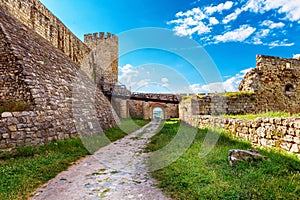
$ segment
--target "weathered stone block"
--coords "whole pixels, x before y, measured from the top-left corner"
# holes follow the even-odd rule
[[[11,117],[13,116],[11,112],[3,112],[1,115],[2,118],[6,118]]]
[[[263,160],[267,159],[267,157],[260,154],[259,153],[257,150],[229,150],[228,153],[228,159],[231,166],[233,166],[237,164],[238,162],[247,161],[254,161]]]
[[[289,135],[287,135],[283,137],[283,140],[288,142],[292,142],[293,140],[293,136]]]
[[[8,129],[12,132],[18,131],[17,130],[17,126],[13,125],[15,126],[8,126]]]
[[[293,144],[290,150],[291,153],[299,153],[300,151],[300,149],[298,144]]]
[[[19,139],[23,139],[25,134],[21,132],[15,132],[11,133],[11,139],[18,140]]]

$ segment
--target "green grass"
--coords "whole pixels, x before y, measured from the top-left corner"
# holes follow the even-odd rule
[[[220,134],[220,137],[216,145],[207,156],[200,158],[199,153],[203,141],[206,135],[206,130],[199,129],[194,142],[186,152],[177,161],[162,169],[151,173],[154,178],[159,182],[158,186],[168,195],[175,199],[299,199],[300,193],[300,161],[295,157],[278,153],[274,151],[260,150],[261,155],[269,156],[267,160],[258,162],[240,163],[233,167],[230,166],[227,158],[228,150],[233,149],[251,149],[250,143],[245,142],[229,138],[225,132],[214,132],[210,134]],[[175,124],[165,125],[161,132],[154,136],[147,149],[149,151],[156,151],[169,143],[176,134],[179,124]],[[185,130],[192,129],[186,125]]]
[[[0,104],[0,115],[4,112],[9,112],[22,111],[26,111],[30,109],[30,106],[25,102],[19,101],[21,102],[4,102]]]
[[[224,96],[228,98],[236,98],[240,96],[249,96],[249,97],[255,94],[251,92],[243,91],[244,92],[238,91],[240,92],[228,92],[222,93],[219,95]]]
[[[16,200],[27,199],[33,191],[39,187],[42,184],[53,178],[60,172],[65,170],[77,160],[89,154],[89,152],[79,138],[62,141],[59,141],[35,148],[31,147],[21,147],[13,155],[6,153],[2,153],[0,160],[0,200]],[[149,122],[141,119],[134,119],[133,122],[128,119],[123,119],[121,125],[121,126],[106,131],[107,136],[112,142],[123,137],[129,132],[124,133],[120,127],[128,129],[125,131],[133,131]],[[130,128],[126,127],[127,125],[131,126]]]
[[[254,114],[236,115],[223,115],[224,117],[229,118],[243,119],[248,120],[255,120],[257,118],[279,118],[296,117],[300,117],[300,114],[291,114],[287,112],[268,112],[264,113]]]

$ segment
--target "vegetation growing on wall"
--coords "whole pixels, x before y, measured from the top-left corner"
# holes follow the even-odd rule
[[[26,111],[30,109],[30,106],[25,102],[20,101],[18,102],[4,102],[1,104],[0,105],[0,115],[4,112],[11,112],[22,111]]]
[[[286,112],[266,112],[264,113],[252,114],[234,115],[223,115],[224,117],[229,118],[243,119],[248,120],[253,120],[257,118],[281,118],[296,117],[300,117],[300,113],[294,114],[293,114]]]

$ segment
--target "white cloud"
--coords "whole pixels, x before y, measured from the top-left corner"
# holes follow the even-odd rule
[[[242,8],[243,11],[250,11],[256,13],[263,13],[265,12],[263,7],[264,5],[265,0],[248,0],[248,1]]]
[[[285,39],[282,41],[277,40],[272,42],[267,45],[271,47],[269,48],[278,47],[289,47],[295,45],[295,43],[287,43],[287,39]]]
[[[269,35],[270,31],[269,29],[264,29],[262,30],[261,30],[257,32],[256,33],[254,38],[253,36],[253,44],[258,45],[262,45],[260,44],[264,45],[264,44],[261,40],[261,39],[267,37],[265,36]]]
[[[231,1],[226,1],[225,3],[221,3],[216,6],[209,6],[204,8],[205,12],[207,15],[211,15],[215,13],[215,12],[219,12],[220,13],[224,10],[228,10],[232,8],[233,4],[233,2]]]
[[[219,24],[219,21],[214,17],[210,17],[209,20],[210,25],[215,25]]]
[[[119,79],[125,82],[129,82],[133,79],[132,78],[137,76],[138,75],[138,71],[134,69],[132,65],[128,64],[124,65],[126,66],[119,66],[119,68],[120,74]]]
[[[169,85],[169,79],[165,77],[164,76],[161,80],[163,88],[164,87],[168,87]]]
[[[237,19],[238,17],[242,12],[243,11],[239,8],[237,9],[232,13],[226,16],[222,21],[224,24],[228,24],[228,23]]]
[[[266,11],[276,9],[278,9],[278,13],[285,13],[286,15],[286,19],[290,20],[291,21],[299,21],[300,19],[300,1],[298,0],[265,0],[264,2],[265,6],[264,8]]]
[[[248,25],[243,25],[239,28],[237,29],[232,31],[226,32],[226,33],[222,35],[218,35],[214,37],[217,43],[218,42],[222,42],[237,41],[241,42],[245,40],[252,34],[253,34],[256,29]]]
[[[189,86],[189,89],[194,93],[215,93],[228,92],[237,91],[240,84],[246,73],[250,71],[253,68],[247,68],[249,69],[242,70],[237,74],[227,79],[223,82],[217,82],[204,85],[201,86],[200,84],[193,84]]]
[[[214,44],[221,42],[228,42],[232,41],[250,43],[258,45],[263,45],[272,47],[283,46],[292,46],[294,42],[279,42],[282,37],[286,37],[289,35],[289,31],[293,26],[297,26],[297,21],[300,25],[300,0],[250,0],[236,1],[228,0],[221,3],[212,5],[193,8],[185,12],[181,11],[176,14],[176,19],[167,23],[174,26],[173,29],[176,35],[192,37],[196,35],[200,38],[203,45]],[[260,24],[255,20],[260,18],[265,20]],[[247,25],[238,24],[242,21],[247,21]],[[284,26],[285,30],[279,31],[275,29],[282,29]],[[201,2],[202,6],[205,3]],[[240,21],[236,19],[241,18]]]
[[[295,59],[299,59],[300,58],[300,54],[294,54],[293,57]]]
[[[149,79],[144,79],[142,80],[138,81],[140,82],[132,82],[130,86],[133,87],[137,86],[140,87],[144,87],[149,85],[151,80]]]
[[[204,33],[209,33],[211,29],[208,25],[205,25],[203,21],[200,20],[202,20],[207,17],[207,16],[202,13],[203,12],[199,10],[195,11],[191,10],[193,11],[188,11],[184,13],[180,12],[175,15],[178,16],[182,16],[185,18],[178,18],[180,19],[170,21],[169,24],[175,24],[175,26],[173,29],[178,36],[190,36],[196,33],[199,35],[203,34]],[[194,13],[194,17],[193,15]]]
[[[169,79],[165,77],[164,76],[161,80],[162,83],[168,83],[169,81]]]
[[[263,44],[263,41],[262,43],[261,38],[255,37],[253,39],[253,44],[258,45]]]
[[[181,11],[176,14],[176,17],[187,17],[194,16],[198,16],[198,18],[202,19],[206,18],[206,15],[199,9],[201,8],[194,8],[185,12],[183,12]]]
[[[260,37],[264,37],[268,35],[270,32],[270,30],[268,29],[265,29],[261,30],[259,34],[260,34]]]
[[[266,20],[261,23],[263,24],[261,25],[266,26],[271,29],[280,28],[284,27],[286,25],[282,22],[280,22],[276,23],[270,20]]]

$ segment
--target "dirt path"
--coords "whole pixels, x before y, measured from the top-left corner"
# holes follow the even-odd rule
[[[104,199],[115,200],[124,200],[129,199],[136,200],[159,200],[170,199],[163,195],[161,191],[153,186],[154,182],[147,171],[144,162],[148,155],[142,152],[143,148],[148,144],[150,138],[155,134],[159,126],[159,122],[152,121],[151,123],[122,139],[103,148],[102,148],[93,155],[85,158],[75,165],[70,167],[68,171],[63,172],[36,191],[31,199],[34,200],[77,200],[81,199],[96,200]]]

